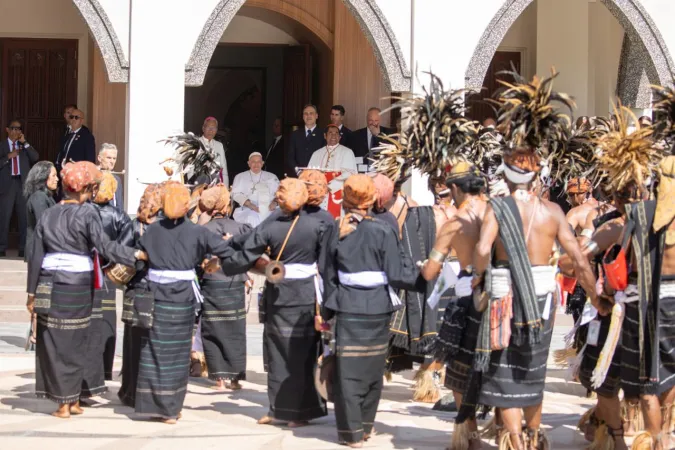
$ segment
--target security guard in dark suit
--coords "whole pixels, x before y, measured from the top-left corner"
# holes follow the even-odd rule
[[[317,128],[318,112],[316,106],[309,104],[303,108],[303,120],[306,125],[302,128],[294,131],[291,135],[286,161],[287,163],[287,176],[296,176],[296,167],[306,167],[313,153],[326,145],[323,130]]]

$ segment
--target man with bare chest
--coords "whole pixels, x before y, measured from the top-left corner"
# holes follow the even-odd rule
[[[422,276],[427,280],[434,280],[442,271],[453,270],[444,266],[448,254],[452,251],[456,255],[460,269],[457,275],[451,274],[452,279],[456,277],[454,288],[454,297],[446,307],[439,333],[434,345],[433,357],[447,365],[444,386],[452,390],[457,406],[461,408],[462,398],[467,385],[468,375],[472,365],[477,334],[481,316],[473,307],[471,283],[473,250],[479,240],[482,221],[487,205],[482,196],[486,188],[486,182],[476,167],[466,162],[460,162],[453,167],[446,180],[447,186],[458,209],[440,229],[434,247],[422,268]],[[455,426],[451,448],[468,448],[472,450],[482,448],[474,414],[464,424]],[[463,328],[458,333],[457,326]],[[442,273],[441,279],[447,279]]]
[[[567,183],[567,187],[566,191],[568,201],[572,208],[567,214],[567,220],[577,236],[580,236],[587,217],[589,213],[598,208],[598,201],[592,195],[592,187],[590,181],[585,178],[572,178]]]
[[[543,395],[554,314],[555,268],[549,264],[553,247],[556,240],[571,258],[579,281],[590,294],[592,302],[597,303],[594,275],[566,221],[565,215],[558,205],[533,195],[532,183],[540,167],[539,158],[531,147],[521,147],[504,156],[505,173],[511,196],[501,199],[492,199],[485,215],[474,255],[474,286],[480,285],[493,255],[489,309],[483,318],[476,348],[474,369],[483,373],[477,403],[497,407],[506,431],[500,438],[500,445],[509,442],[515,449],[544,448],[544,438],[540,430]],[[522,410],[524,410],[526,430],[522,431]],[[503,331],[498,337],[491,336],[493,329]]]

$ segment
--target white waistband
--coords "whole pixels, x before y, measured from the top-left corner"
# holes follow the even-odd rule
[[[340,283],[346,286],[366,288],[388,285],[388,278],[384,272],[372,271],[368,271],[349,273],[338,271],[338,276]]]
[[[535,289],[535,295],[542,296],[556,291],[555,267],[551,266],[535,266],[531,268]],[[494,268],[492,271],[492,298],[499,298],[507,296],[511,289],[512,281],[510,269],[506,268]]]
[[[663,282],[662,280],[660,287],[660,296],[659,294],[660,299],[666,298],[670,298],[675,297],[675,282]]]
[[[338,276],[340,284],[351,287],[370,288],[381,286],[387,286],[391,302],[393,306],[399,306],[402,304],[398,296],[392,287],[388,283],[388,278],[384,272],[372,271],[368,271],[349,273],[338,271]]]
[[[192,281],[196,279],[196,274],[194,270],[166,270],[150,269],[148,273],[148,279],[153,282],[159,284],[167,284],[179,281]]]
[[[615,303],[631,303],[635,302],[639,300],[639,292],[638,288],[636,284],[629,284],[624,291],[617,291],[614,296]]]
[[[285,279],[305,279],[317,275],[317,263],[307,264],[294,263],[290,264],[284,264],[285,272]]]
[[[190,281],[192,285],[194,295],[198,303],[203,303],[203,297],[201,293],[199,285],[197,281],[196,272],[193,270],[164,270],[150,269],[148,272],[148,279],[153,282],[159,284],[168,284],[180,281]]]
[[[473,291],[472,286],[472,276],[467,276],[465,277],[459,278],[455,285],[455,293],[456,297],[466,297],[472,294]]]
[[[56,270],[79,273],[80,272],[91,272],[94,268],[92,258],[88,256],[68,253],[47,253],[44,257],[42,263],[42,269],[49,270]]]

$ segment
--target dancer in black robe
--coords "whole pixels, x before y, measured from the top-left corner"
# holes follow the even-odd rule
[[[114,283],[104,277],[102,287],[94,291],[94,300],[88,345],[88,355],[83,382],[82,398],[93,397],[107,391],[104,380],[112,380],[112,374],[115,352],[117,319],[116,308],[116,288]],[[104,233],[110,240],[117,241],[124,228],[131,225],[129,217],[121,210],[114,207],[110,203],[116,191],[117,183],[113,175],[105,171],[93,203],[94,207],[100,215]],[[105,267],[109,262],[99,258],[101,267]]]
[[[204,298],[201,326],[202,340],[209,378],[217,383],[214,389],[223,390],[227,387],[234,390],[242,389],[239,380],[245,380],[246,372],[246,317],[245,284],[248,279],[247,274],[227,275],[221,269],[211,273],[205,273],[200,281]],[[236,222],[227,216],[230,206],[230,194],[225,186],[219,185],[204,191],[201,195],[199,206],[202,212],[200,223],[208,220],[204,227],[218,235],[232,237],[247,233],[252,229],[249,225]]]
[[[163,189],[163,209],[164,217],[147,228],[140,240],[141,247],[147,252],[150,260],[148,274],[150,291],[154,297],[153,323],[147,337],[142,339],[139,377],[136,391],[135,410],[138,414],[161,419],[164,423],[175,424],[180,415],[187,389],[189,360],[195,317],[195,309],[201,298],[194,269],[208,255],[224,258],[232,252],[225,240],[203,227],[194,224],[186,218],[190,201],[190,194],[186,187],[176,182],[166,182]]]
[[[133,408],[135,405],[136,391],[141,353],[141,341],[148,338],[148,330],[137,326],[132,325],[132,317],[126,317],[124,312],[122,319],[124,323],[123,350],[123,357],[121,374],[121,384],[118,396],[123,404]],[[162,186],[154,183],[146,188],[139,204],[136,218],[131,222],[131,226],[124,229],[118,240],[120,243],[140,249],[140,240],[148,226],[160,218],[162,203]],[[125,305],[128,301],[133,306],[133,300],[137,294],[141,294],[148,292],[147,267],[137,272],[127,285],[125,293]],[[132,315],[130,309],[127,314]]]
[[[144,257],[143,253],[109,240],[103,231],[100,217],[92,205],[85,202],[90,199],[102,176],[101,172],[90,162],[79,162],[66,165],[61,174],[66,200],[46,211],[37,226],[28,265],[28,309],[38,314],[38,341],[36,351],[36,395],[58,402],[60,407],[53,415],[62,418],[69,418],[71,414],[82,414],[79,403],[82,387],[91,318],[95,276],[91,252],[94,247],[108,260],[127,265],[133,265],[138,257]]]
[[[285,278],[276,284],[266,283],[264,295],[265,332],[264,337],[268,355],[268,383],[269,413],[257,422],[267,425],[275,420],[290,422],[290,426],[303,426],[310,420],[327,415],[326,407],[315,388],[313,374],[314,367],[318,353],[319,336],[314,325],[317,296],[317,260],[321,238],[322,227],[319,221],[298,211],[306,204],[308,194],[304,183],[297,179],[287,178],[282,181],[276,194],[277,201],[284,215],[273,221],[264,221],[249,235],[231,239],[231,245],[237,252],[233,257],[223,261],[225,272],[229,273],[230,269],[239,270],[240,265],[250,268],[269,246],[271,260],[279,259],[285,266]]]
[[[403,306],[392,288],[414,284],[420,273],[402,249],[395,232],[390,225],[366,215],[375,200],[375,186],[368,175],[353,175],[345,181],[343,193],[343,207],[346,214],[341,220],[339,227],[332,227],[327,238],[326,260],[323,265],[322,275],[325,285],[325,300],[322,316],[327,319],[336,314],[335,334],[337,355],[334,385],[335,410],[339,442],[352,447],[360,447],[371,435],[383,384],[384,365],[388,347],[391,313]]]

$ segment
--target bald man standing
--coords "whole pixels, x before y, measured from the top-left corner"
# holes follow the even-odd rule
[[[59,174],[63,166],[67,162],[88,161],[95,164],[97,163],[96,153],[95,140],[93,135],[88,128],[84,126],[85,116],[83,112],[75,108],[69,116],[69,120],[70,132],[64,136],[61,142],[61,147],[56,162],[56,169]]]

